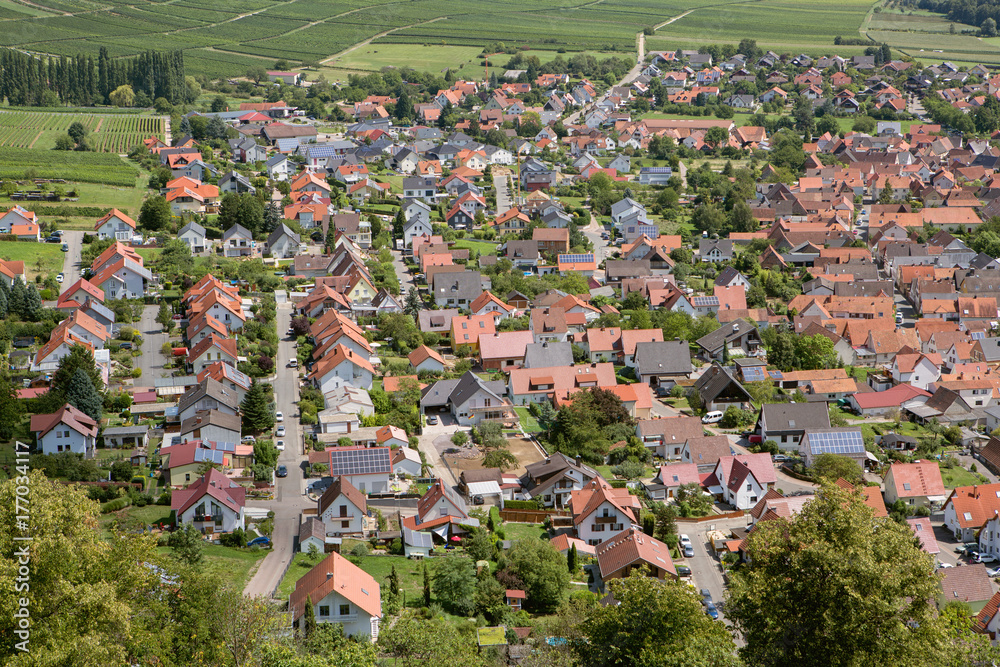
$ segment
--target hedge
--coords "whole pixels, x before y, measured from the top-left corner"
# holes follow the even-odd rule
[[[105,503],[101,504],[101,513],[104,514],[115,512],[124,509],[130,505],[130,499],[127,497],[124,497]]]
[[[525,510],[538,510],[543,509],[536,500],[509,500],[504,502],[505,509],[510,509],[514,510],[518,509]]]

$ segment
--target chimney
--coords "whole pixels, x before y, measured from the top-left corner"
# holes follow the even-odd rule
[[[582,457],[579,455],[577,455],[575,459],[575,462],[577,466],[581,466],[582,464]]]
[[[332,572],[328,572],[326,576],[327,581],[328,580],[332,579],[333,575],[333,573]]]

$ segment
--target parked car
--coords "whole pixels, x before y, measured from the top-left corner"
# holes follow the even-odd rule
[[[706,605],[706,614],[715,621],[719,618],[719,614],[715,604],[709,601]]]
[[[427,423],[430,425],[434,425],[438,424],[439,420],[437,416],[435,415],[429,415],[427,418]]]
[[[693,545],[689,544],[683,547],[683,553],[684,557],[689,558],[694,556]]]
[[[682,547],[684,546],[691,545],[692,543],[688,535],[682,533],[679,537],[679,542]]]
[[[292,359],[292,360],[288,362],[287,366],[294,369],[298,368],[298,362],[296,359]],[[297,348],[297,343],[296,346]]]
[[[69,247],[67,243],[63,243],[61,247],[62,252],[67,252],[69,251]]]
[[[277,467],[276,472],[276,476],[280,478],[286,477],[288,473],[287,467],[283,464]]]
[[[974,552],[978,552],[979,548],[979,543],[971,542],[969,543],[965,543],[957,549],[958,553],[963,554],[968,556],[973,554]]]
[[[684,566],[675,566],[675,570],[679,578],[684,578],[691,577],[692,571],[690,567]]]
[[[58,283],[62,283],[64,280],[64,275],[63,273],[59,273],[56,278],[56,280]]]
[[[719,411],[709,411],[702,419],[702,423],[707,424],[722,422],[721,421],[723,417],[723,412]]]
[[[284,451],[285,447],[285,441],[283,440],[277,440],[276,445],[276,449],[280,451]]]
[[[251,435],[247,435],[242,437],[242,442],[249,443],[254,443],[256,442],[256,438]]]
[[[707,588],[700,589],[700,594],[703,600],[703,603],[707,604],[712,602],[712,598],[711,593]]]
[[[283,422],[283,414],[281,411],[277,411],[275,416],[276,420],[276,422]]]
[[[973,558],[974,563],[993,563],[998,562],[998,558],[994,555],[990,554],[977,553]]]
[[[997,568],[993,568],[987,569],[987,574],[992,578],[1000,576],[1000,567],[995,567]]]
[[[781,454],[777,454],[773,456],[773,460],[776,462],[784,462],[790,460],[788,456]]]
[[[955,566],[951,564],[943,562],[938,562],[936,567],[939,569],[953,568]]]
[[[255,546],[266,547],[270,546],[271,540],[266,536],[260,536],[248,542],[247,546]]]
[[[53,235],[51,235],[45,238],[45,242],[50,243],[60,243],[61,241],[61,236]]]
[[[285,429],[284,425],[279,425],[276,430],[276,437],[280,438],[285,436]]]

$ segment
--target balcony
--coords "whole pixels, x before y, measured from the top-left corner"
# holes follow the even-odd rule
[[[222,524],[223,520],[223,516],[220,514],[212,515],[208,515],[196,514],[193,518],[193,522],[213,522],[217,524]]]
[[[618,516],[608,516],[606,517],[596,517],[594,521],[598,524],[613,524],[618,521]]]

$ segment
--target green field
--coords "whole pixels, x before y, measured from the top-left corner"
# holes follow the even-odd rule
[[[198,566],[202,573],[217,577],[225,585],[231,585],[237,590],[242,590],[249,579],[250,571],[267,555],[268,550],[237,549],[206,543],[202,551],[204,558],[203,562]],[[159,547],[158,552],[166,554],[170,554],[172,550],[168,547]]]
[[[36,274],[54,275],[62,271],[64,259],[64,255],[59,244],[42,243],[18,241],[0,241],[0,259],[7,261],[24,261],[28,280],[32,280]]]
[[[127,187],[135,187],[140,176],[139,170],[115,154],[87,152],[50,151],[0,146],[0,178],[26,179],[30,177],[37,178],[65,179],[71,181],[102,184]]]
[[[144,139],[152,135],[164,138],[165,127],[163,118],[155,116],[80,114],[70,114],[0,110],[0,146],[6,146],[22,148],[53,149],[58,137],[66,135],[71,123],[81,122],[88,131],[87,140],[92,150],[99,152],[127,153]]]
[[[400,582],[400,587],[404,594],[408,606],[413,606],[415,602],[422,605],[423,575],[423,566],[420,561],[408,559],[402,556],[367,556],[361,558],[361,568],[375,579],[379,584],[384,586],[393,566],[395,566]],[[310,570],[314,563],[310,562],[307,554],[300,553],[295,555],[293,562],[278,588],[278,598],[287,599],[294,590],[296,582]],[[433,574],[434,558],[427,565]]]

